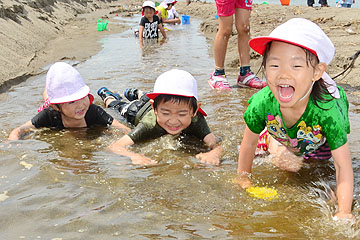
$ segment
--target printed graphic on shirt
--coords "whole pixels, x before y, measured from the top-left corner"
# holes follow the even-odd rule
[[[301,121],[297,126],[298,129],[297,134],[297,138],[291,139],[288,135],[284,127],[280,116],[278,115],[274,116],[268,113],[266,125],[269,133],[279,142],[286,146],[293,152],[298,156],[302,156],[315,151],[326,142],[326,138],[322,133],[322,127],[319,125],[312,126],[307,126],[305,122]]]
[[[143,34],[143,38],[148,39],[157,38],[158,36],[158,21],[155,21],[151,23],[149,22],[145,23],[144,28]]]
[[[245,0],[245,6],[249,8],[253,7],[252,6],[252,2],[254,1],[250,0]]]

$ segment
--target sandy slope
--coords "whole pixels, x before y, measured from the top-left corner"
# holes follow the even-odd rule
[[[48,0],[23,1],[7,0],[1,0],[0,7],[0,91],[5,91],[12,85],[25,80],[29,76],[41,72],[43,67],[56,61],[67,59],[81,61],[98,52],[101,48],[101,44],[97,41],[107,34],[120,32],[124,30],[125,26],[118,24],[113,24],[114,20],[114,16],[113,11],[117,11],[126,1],[120,1],[106,2],[103,0],[95,0],[91,1],[83,0],[64,0],[60,1]],[[104,32],[96,32],[97,19],[101,17],[111,22],[108,27],[108,31]]]

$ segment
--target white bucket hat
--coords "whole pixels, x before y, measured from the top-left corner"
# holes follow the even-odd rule
[[[145,1],[142,6],[142,8],[146,7],[150,7],[154,9],[155,11],[155,3],[151,1]]]
[[[46,89],[48,97],[50,104],[57,104],[70,102],[79,100],[89,95],[90,104],[94,98],[90,93],[90,89],[84,82],[79,72],[75,68],[68,64],[63,62],[57,62],[50,67],[46,76]]]
[[[146,94],[150,99],[154,99],[161,94],[181,96],[188,97],[195,97],[196,100],[198,100],[197,83],[195,79],[189,72],[183,70],[173,69],[162,74],[155,80],[154,91],[151,93]],[[206,116],[206,113],[199,107],[199,112]]]
[[[318,25],[306,19],[302,18],[293,18],[282,24],[276,28],[271,32],[269,36],[256,37],[250,40],[249,44],[252,49],[262,55],[264,55],[265,50],[268,43],[272,41],[280,41],[298,46],[304,48],[308,50],[317,56],[320,62],[326,63],[328,65],[332,60],[335,53],[335,49],[333,44],[331,41]],[[327,88],[334,98],[340,98],[339,92],[337,88],[334,80],[325,72],[322,76],[323,80],[327,83]]]

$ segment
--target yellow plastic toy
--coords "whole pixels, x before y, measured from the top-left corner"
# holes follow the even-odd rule
[[[250,187],[245,190],[251,195],[249,196],[254,197],[262,199],[269,201],[273,200],[278,198],[278,194],[276,190],[276,189],[271,188],[267,187]]]

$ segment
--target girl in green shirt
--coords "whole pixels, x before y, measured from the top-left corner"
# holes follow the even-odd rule
[[[271,153],[275,164],[283,169],[294,172],[300,169],[303,163],[303,159],[328,159],[333,156],[336,172],[338,208],[334,218],[352,218],[351,208],[353,197],[353,171],[347,139],[350,129],[348,117],[348,102],[343,89],[337,86],[333,79],[325,72],[327,66],[333,58],[335,50],[331,41],[321,29],[311,21],[300,18],[294,18],[279,26],[267,37],[258,37],[250,40],[249,45],[257,52],[264,56],[263,61],[263,67],[268,86],[257,93],[249,101],[249,106],[244,115],[246,126],[240,149],[238,163],[238,183],[245,188],[251,185],[248,175],[250,173],[260,133],[266,128],[267,132],[261,134],[263,141],[260,145]]]

